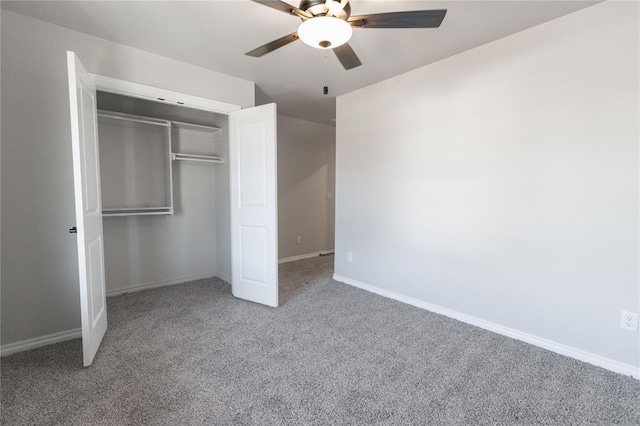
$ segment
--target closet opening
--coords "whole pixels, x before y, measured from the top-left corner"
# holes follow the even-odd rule
[[[162,286],[215,277],[231,283],[231,253],[229,147],[228,116],[203,110],[98,91],[97,95],[100,178],[104,239],[104,260],[106,295],[110,296]]]
[[[246,107],[89,73],[74,52],[67,51],[68,80],[76,223],[69,228],[77,238],[83,365],[91,365],[108,328],[106,296],[216,276],[229,282],[234,297],[273,307],[278,307],[277,194],[277,106],[273,104]]]

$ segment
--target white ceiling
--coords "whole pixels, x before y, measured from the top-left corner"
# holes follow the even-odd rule
[[[335,117],[335,97],[559,17],[596,3],[592,1],[426,1],[374,1],[352,0],[352,15],[381,12],[430,9],[449,9],[440,29],[356,29],[350,43],[364,65],[345,72],[332,52],[311,48],[298,41],[260,58],[246,57],[245,52],[296,30],[300,20],[248,0],[228,1],[122,1],[2,1],[2,8],[95,36],[256,82],[256,102],[276,101],[281,114],[327,124]],[[329,96],[322,95],[322,87],[329,85]]]

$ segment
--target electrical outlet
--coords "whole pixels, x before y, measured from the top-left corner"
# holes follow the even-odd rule
[[[297,236],[296,241],[297,244],[301,244],[302,242],[302,238],[301,236]]]
[[[347,255],[347,260],[348,262],[352,262],[353,261],[353,257],[352,252],[348,252]]]
[[[333,194],[332,192],[328,192],[327,194],[327,198],[328,200],[332,200],[333,198]]]
[[[637,332],[638,328],[638,314],[624,311],[621,311],[621,318],[620,327],[623,329],[634,332]]]

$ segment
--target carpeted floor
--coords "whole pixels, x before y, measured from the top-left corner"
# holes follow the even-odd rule
[[[82,368],[81,340],[68,341],[1,359],[1,424],[47,425],[66,424],[82,425],[303,424],[549,424],[640,424],[640,381],[629,378],[336,282],[331,280],[333,257],[325,256],[280,266],[281,307],[274,309],[232,298],[229,286],[217,280],[207,280],[108,298],[109,329],[92,367]]]

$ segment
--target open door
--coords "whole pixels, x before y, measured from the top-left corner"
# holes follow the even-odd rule
[[[278,306],[277,196],[276,153],[276,104],[270,104],[232,112],[229,117],[230,146],[231,200],[232,280],[233,296],[274,307]]]
[[[85,367],[91,364],[107,329],[104,255],[98,141],[97,124],[96,90],[91,77],[73,52],[67,52],[71,126],[77,238],[83,350],[83,363]]]

